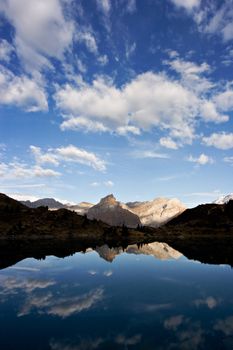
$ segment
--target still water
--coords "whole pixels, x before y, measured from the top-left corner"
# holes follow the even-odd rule
[[[49,255],[45,260],[27,259],[0,271],[0,349],[5,350],[27,349],[46,350],[133,349],[153,350],[162,349],[217,349],[233,349],[233,271],[229,265],[211,265],[189,260],[180,253],[166,244],[156,242],[139,247],[134,244],[125,248],[110,248],[106,245],[62,259]]]

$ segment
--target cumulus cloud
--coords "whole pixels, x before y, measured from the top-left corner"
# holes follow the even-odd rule
[[[210,73],[210,66],[206,63],[198,64],[180,59],[178,55],[168,61],[164,62],[179,76],[175,79],[170,78],[164,73],[146,72],[137,76],[120,87],[115,85],[112,79],[106,76],[97,76],[90,84],[83,81],[78,85],[68,83],[58,87],[54,97],[57,107],[61,112],[64,120],[61,125],[61,130],[83,130],[89,132],[112,132],[122,135],[133,134],[137,135],[155,128],[168,132],[168,136],[161,141],[165,147],[176,149],[184,143],[191,143],[196,136],[195,131],[198,120],[206,122],[220,123],[228,121],[228,115],[222,113],[223,109],[220,101],[223,97],[224,91],[214,95],[213,90],[214,84],[204,75]],[[229,111],[229,107],[224,110]],[[207,91],[209,96],[207,100]]]
[[[177,82],[174,82],[162,75],[149,72],[138,76],[132,81],[121,88],[115,87],[112,81],[105,78],[99,77],[90,84],[86,84],[80,87],[75,87],[68,84],[58,89],[55,96],[55,100],[58,108],[65,113],[65,120],[61,126],[62,129],[82,129],[95,132],[98,131],[114,131],[120,134],[125,134],[128,132],[139,134],[141,129],[145,131],[155,127],[172,130],[177,137],[185,138],[189,139],[193,137],[193,119],[198,112],[197,107],[198,100],[196,96]]]
[[[62,3],[60,0],[39,0],[21,0],[20,3],[16,0],[3,0],[0,6],[0,10],[14,27],[15,31],[15,38],[14,38],[16,50],[23,61],[31,61],[30,52],[26,49],[29,48],[35,52],[35,57],[39,59],[46,56],[61,59],[65,51],[68,49],[72,42],[74,33],[74,25],[72,21],[67,19],[64,14],[64,8],[65,2]]]
[[[38,164],[42,164],[49,163],[54,165],[58,165],[62,162],[70,162],[82,164],[89,166],[95,169],[95,170],[102,171],[106,170],[106,164],[104,160],[100,159],[97,155],[92,152],[89,152],[85,150],[72,145],[61,147],[48,149],[46,152],[42,152],[41,148],[31,145],[30,149],[35,159]]]
[[[47,98],[43,88],[34,80],[25,75],[18,76],[13,74],[12,72],[0,65],[0,104],[7,105],[14,105],[22,108],[29,112],[43,111],[47,111],[48,107]]]
[[[212,146],[219,149],[225,150],[233,148],[233,133],[219,132],[221,133],[214,133],[207,137],[203,137],[203,143],[208,146]]]
[[[195,163],[199,165],[213,164],[211,163],[213,163],[213,159],[210,157],[202,153],[199,157],[194,157],[191,155],[186,159],[190,162],[191,162]]]

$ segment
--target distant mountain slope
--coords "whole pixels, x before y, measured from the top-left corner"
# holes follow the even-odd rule
[[[222,196],[213,202],[215,204],[223,204],[227,203],[231,200],[233,200],[233,193],[230,194],[225,196]]]
[[[87,202],[83,202],[73,205],[75,204],[65,204],[58,201],[52,198],[45,198],[34,201],[25,200],[27,201],[22,201],[20,202],[30,208],[37,208],[41,206],[46,206],[51,210],[61,209],[63,208],[68,209],[74,211],[79,214],[82,215],[86,214],[89,209],[94,205],[92,204]]]
[[[67,209],[72,210],[81,215],[83,215],[87,214],[87,213],[90,208],[94,206],[94,204],[87,202],[82,202],[80,203],[79,203],[75,205],[73,205],[67,206]]]
[[[112,226],[122,226],[123,224],[129,227],[137,227],[137,225],[141,225],[140,219],[137,215],[130,211],[128,207],[124,204],[116,200],[116,198],[111,194],[101,199],[99,203],[95,205],[88,210],[87,217],[90,219],[94,219],[101,220],[106,223]]]
[[[134,202],[126,203],[127,207],[140,218],[141,224],[154,227],[162,226],[161,225],[166,223],[173,218],[179,215],[186,210],[186,207],[177,199],[158,198],[151,201],[141,202]]]
[[[59,209],[64,208],[67,206],[62,203],[52,198],[44,198],[31,202],[33,201],[26,200],[28,201],[22,201],[20,202],[30,208],[36,208],[42,206],[48,206],[49,209]]]
[[[208,229],[213,230],[215,229],[220,230],[222,229],[226,231],[226,233],[233,230],[233,202],[231,199],[228,203],[224,204],[210,204],[200,205],[196,207],[185,211],[180,215],[169,222],[165,227],[173,229],[174,228],[184,232],[189,229],[195,228],[197,233],[203,230]]]

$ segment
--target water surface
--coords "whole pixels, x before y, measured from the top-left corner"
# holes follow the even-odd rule
[[[6,350],[25,349],[75,350],[96,349],[141,349],[145,350],[166,349],[212,349],[233,349],[233,272],[229,265],[210,265],[186,259],[181,253],[165,244],[156,242],[146,245],[131,245],[124,250],[120,248],[110,248],[106,245],[92,249],[87,249],[85,253],[77,253],[64,259],[48,256],[45,260],[27,259],[0,271],[0,348]]]

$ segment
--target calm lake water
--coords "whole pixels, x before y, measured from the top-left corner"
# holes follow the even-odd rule
[[[188,260],[180,253],[165,244],[155,242],[139,248],[135,245],[130,246],[124,251],[120,248],[110,249],[107,245],[88,250],[63,259],[49,256],[44,260],[26,259],[10,267],[0,271],[0,349],[5,350],[27,349],[74,350],[99,349],[141,349],[145,350],[170,349],[217,349],[233,349],[233,270],[227,265],[210,265]]]

